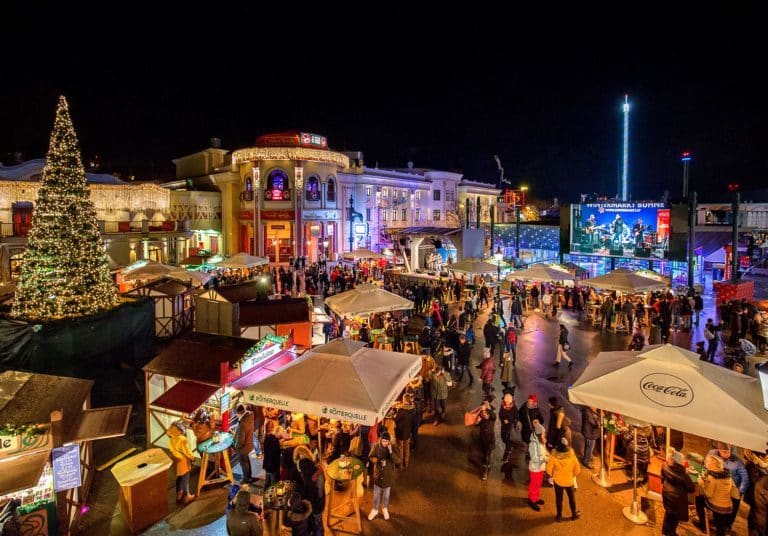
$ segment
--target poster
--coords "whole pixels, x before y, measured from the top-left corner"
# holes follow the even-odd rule
[[[80,464],[79,445],[75,444],[56,448],[53,449],[53,467],[54,487],[55,493],[81,486],[81,471]]]

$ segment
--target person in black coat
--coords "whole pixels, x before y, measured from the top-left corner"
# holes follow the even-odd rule
[[[279,480],[281,451],[279,439],[274,433],[277,426],[277,421],[269,420],[266,424],[266,429],[263,444],[263,468],[266,474],[264,490]]]
[[[459,341],[457,353],[459,368],[461,372],[457,381],[461,382],[466,371],[469,378],[468,388],[472,386],[474,379],[472,375],[470,367],[471,347],[469,344],[465,335],[461,334],[459,337]]]
[[[582,406],[582,419],[581,432],[585,441],[585,446],[582,460],[582,464],[586,467],[592,469],[593,467],[591,463],[593,450],[597,439],[600,437],[601,429],[599,420],[599,416],[596,409],[588,406]]]
[[[494,394],[488,394],[484,396],[481,414],[481,419],[479,424],[480,432],[479,437],[481,450],[483,457],[483,469],[481,476],[481,480],[487,480],[490,471],[491,459],[491,455],[495,446],[496,439],[495,432],[496,413],[491,405],[495,398]]]
[[[499,419],[501,423],[501,439],[505,446],[503,461],[506,462],[513,448],[512,431],[516,428],[519,422],[519,412],[516,406],[512,392],[508,390],[505,390],[499,410]]]
[[[662,499],[665,512],[662,529],[662,536],[676,536],[678,523],[688,521],[688,494],[694,492],[695,488],[693,482],[687,474],[684,464],[685,460],[684,456],[679,451],[673,451],[667,462],[663,465],[661,477],[663,486],[662,493]]]
[[[522,441],[528,444],[534,429],[534,422],[539,422],[543,427],[544,421],[543,416],[540,409],[538,408],[537,397],[535,394],[531,394],[523,405],[519,409],[519,415],[520,429]]]

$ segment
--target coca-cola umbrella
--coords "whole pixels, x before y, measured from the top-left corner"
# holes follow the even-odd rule
[[[568,391],[571,403],[590,406],[617,413],[657,425],[672,428],[760,452],[765,451],[768,434],[768,411],[764,409],[761,385],[758,379],[700,360],[697,353],[668,344],[651,346],[639,352],[621,351],[600,353]]]

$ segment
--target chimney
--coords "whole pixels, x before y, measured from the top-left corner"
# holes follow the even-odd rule
[[[221,138],[216,137],[212,137],[211,139],[210,137],[210,147],[220,149],[221,147]]]

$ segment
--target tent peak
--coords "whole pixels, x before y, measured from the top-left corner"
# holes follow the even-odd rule
[[[650,346],[639,353],[638,357],[682,365],[691,367],[698,368],[700,359],[698,354],[689,350],[667,343],[668,344]]]

